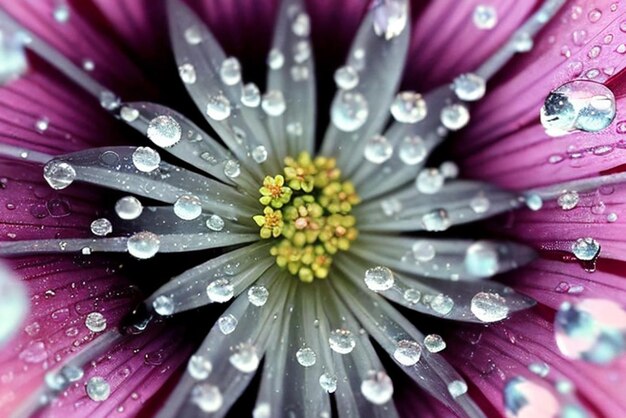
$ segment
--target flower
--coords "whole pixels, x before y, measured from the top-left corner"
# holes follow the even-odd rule
[[[233,407],[253,411],[253,416],[346,416],[483,415],[623,415],[625,293],[619,269],[624,254],[617,234],[624,176],[619,171],[622,126],[624,14],[618,3],[600,1],[583,6],[561,0],[497,6],[470,1],[411,5],[419,16],[415,24],[407,0],[377,0],[368,5],[361,20],[357,1],[340,3],[349,13],[332,13],[328,6],[285,0],[277,7],[265,92],[248,80],[246,56],[229,56],[198,14],[177,0],[160,5],[96,0],[76,6],[3,2],[0,18],[2,168],[3,230],[7,237],[0,247],[31,292],[31,313],[19,335],[0,355],[0,411],[6,415],[135,415],[157,411],[160,416],[224,415]],[[251,47],[250,61],[263,49],[249,43],[241,22],[254,21],[249,36],[262,35],[272,8],[249,2],[229,13],[230,2],[207,1],[205,14],[229,49]],[[316,129],[324,129],[324,76],[335,34],[344,24],[347,33],[359,26],[345,63],[332,74],[338,91],[330,101],[327,133],[317,142]],[[161,19],[167,19],[178,74],[204,119],[179,96],[159,60]],[[461,168],[432,153],[448,134],[456,132]],[[253,408],[237,401],[250,384],[256,396]],[[27,303],[18,301],[9,313],[13,329]],[[505,213],[505,226],[493,219],[478,227],[458,228]],[[149,100],[156,96],[176,104],[178,111],[134,96]],[[144,135],[134,146],[123,145],[133,134],[124,125]],[[232,302],[217,315],[204,306]],[[311,41],[317,30],[327,37],[327,43]],[[428,320],[428,316],[462,323],[454,325]],[[166,253],[186,253],[171,264]],[[151,63],[144,75],[134,62]],[[515,68],[502,68],[518,52]],[[458,179],[459,173],[483,181]],[[103,194],[104,187],[123,194]]]

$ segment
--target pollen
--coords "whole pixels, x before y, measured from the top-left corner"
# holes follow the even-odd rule
[[[266,176],[259,191],[261,195],[259,201],[264,207],[262,215],[256,215],[253,219],[260,228],[260,236],[264,239],[273,239],[277,241],[270,251],[271,255],[275,257],[277,265],[304,282],[327,278],[333,261],[333,255],[340,251],[346,251],[357,237],[356,220],[351,214],[352,208],[359,203],[360,199],[352,183],[341,181],[341,171],[337,168],[335,159],[324,157],[313,158],[307,153],[301,153],[297,158],[287,157],[285,160],[284,175]]]

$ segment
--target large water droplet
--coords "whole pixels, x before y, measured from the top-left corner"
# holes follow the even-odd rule
[[[381,164],[388,160],[392,157],[393,152],[393,148],[392,144],[388,141],[386,137],[380,135],[376,135],[368,140],[364,148],[364,155],[367,160],[375,164]]]
[[[380,405],[387,403],[391,399],[394,390],[391,378],[385,372],[375,372],[373,371],[369,373],[369,377],[361,382],[361,391],[364,397],[369,401],[375,404]]]
[[[428,351],[434,353],[440,352],[446,348],[446,344],[440,335],[434,334],[428,334],[424,339],[424,344]]]
[[[454,380],[448,384],[448,390],[451,395],[455,398],[464,394],[467,392],[468,388],[467,384],[464,381],[460,380]]]
[[[450,227],[451,223],[448,213],[445,209],[436,209],[432,211],[427,213],[422,216],[422,223],[425,229],[432,232],[443,231],[447,230]]]
[[[469,246],[466,251],[464,262],[465,268],[470,275],[481,278],[492,276],[498,272],[499,264],[499,258],[498,251],[495,245],[489,242],[482,241],[478,241]]]
[[[87,315],[85,320],[85,324],[88,329],[93,332],[101,332],[105,330],[107,326],[107,321],[103,314],[99,312],[92,312]]]
[[[375,32],[378,36],[383,37],[388,41],[400,35],[407,26],[408,18],[408,4],[407,0],[377,0],[372,4],[373,14],[373,27]]]
[[[139,171],[148,173],[156,170],[159,166],[161,159],[159,153],[155,150],[151,148],[147,147],[139,147],[132,153],[132,160],[134,165]]]
[[[190,357],[187,367],[187,371],[194,379],[199,380],[203,380],[207,378],[212,370],[212,363],[207,359],[203,356],[199,354],[195,354]]]
[[[427,114],[427,105],[421,94],[409,91],[407,91],[398,93],[391,105],[390,110],[392,115],[396,121],[403,123],[416,123],[424,119]]]
[[[44,168],[43,173],[44,178],[51,187],[56,190],[60,190],[65,188],[72,184],[75,179],[77,174],[74,168],[70,164],[60,161],[54,160],[47,163]]]
[[[418,190],[422,193],[427,194],[434,194],[440,191],[444,184],[445,178],[437,168],[429,168],[421,171],[418,175],[416,179],[416,186]]]
[[[237,318],[230,314],[226,314],[218,319],[218,326],[221,332],[225,335],[232,333],[236,329],[238,322]]]
[[[412,136],[406,136],[399,145],[398,152],[399,157],[402,162],[408,165],[416,165],[424,161],[427,155],[427,149],[422,138],[417,135]]]
[[[102,377],[98,376],[92,376],[88,381],[85,387],[87,395],[94,401],[101,402],[107,400],[109,397],[111,392],[109,383]]]
[[[514,418],[518,418],[534,416],[544,416],[561,417],[565,418],[568,416],[562,414],[561,408],[559,402],[551,391],[540,385],[518,376],[511,379],[505,384],[503,395],[505,408],[508,416]]]
[[[358,85],[359,81],[359,76],[357,71],[351,66],[344,66],[337,69],[334,75],[334,79],[337,86],[341,89],[346,90],[350,90],[354,88]]]
[[[331,107],[331,119],[334,125],[340,130],[346,132],[353,132],[361,128],[365,123],[369,114],[369,110],[367,101],[361,93],[354,91],[341,91],[335,98]]]
[[[486,81],[481,77],[475,74],[470,73],[466,73],[455,78],[452,84],[452,89],[460,100],[467,101],[477,101],[484,97],[486,90]]]
[[[0,86],[4,85],[9,82],[18,78],[26,72],[28,67],[28,63],[23,43],[23,37],[9,35],[4,32],[0,38]]]
[[[591,261],[595,259],[599,255],[601,248],[600,244],[594,239],[590,237],[586,237],[577,239],[572,246],[572,252],[576,258],[582,261]]]
[[[422,350],[420,345],[416,341],[408,340],[402,340],[397,342],[395,352],[394,350],[393,356],[399,363],[405,366],[411,366],[416,364],[420,359]]]
[[[135,234],[130,237],[127,242],[127,248],[129,253],[133,256],[139,259],[147,259],[153,257],[158,252],[160,245],[159,237],[153,233],[144,231]]]
[[[448,129],[452,131],[458,130],[466,126],[470,119],[470,115],[468,110],[466,106],[462,104],[456,103],[445,106],[441,111],[440,116],[441,123]]]
[[[147,130],[147,137],[156,145],[163,148],[170,147],[179,142],[182,137],[182,129],[179,123],[172,117],[168,115],[162,115],[155,118],[150,121]]]
[[[313,366],[316,362],[317,357],[315,352],[311,348],[307,347],[304,347],[299,349],[296,353],[296,358],[299,364],[304,367],[308,367]]]
[[[541,123],[549,136],[562,136],[577,130],[588,132],[596,132],[607,128],[612,122],[616,115],[616,103],[614,94],[608,87],[596,82],[585,80],[576,80],[562,85],[548,94],[541,111]]]
[[[271,407],[269,403],[265,402],[261,402],[256,405],[252,413],[252,418],[270,418],[272,417],[271,412]]]
[[[393,287],[394,281],[394,277],[393,273],[389,268],[381,266],[377,266],[366,270],[364,278],[365,283],[370,290],[375,291],[384,291],[389,289]]]
[[[337,377],[334,375],[327,372],[321,375],[319,379],[319,383],[322,388],[323,389],[328,393],[333,393],[336,391],[337,387]]]
[[[234,160],[228,160],[224,165],[224,170],[223,170],[225,175],[230,178],[235,178],[239,177],[241,173],[241,169],[240,164],[238,161]]]
[[[278,90],[269,90],[263,97],[261,106],[265,113],[271,116],[276,117],[282,115],[286,110],[286,102],[282,91]]]
[[[265,305],[269,296],[269,291],[265,286],[259,285],[257,286],[252,286],[248,291],[248,299],[250,303],[254,305],[259,307]]]
[[[241,101],[244,106],[249,107],[258,107],[261,102],[261,96],[259,88],[253,83],[247,83],[242,90]]]
[[[234,287],[230,283],[229,279],[217,279],[210,283],[207,287],[207,292],[209,299],[213,302],[223,303],[229,301],[234,295]]]
[[[104,218],[100,218],[93,221],[90,226],[90,229],[93,234],[97,236],[106,236],[112,232],[112,224],[108,219]]]
[[[236,368],[240,371],[246,373],[251,373],[257,370],[260,360],[257,354],[256,348],[252,345],[247,343],[242,343],[235,347],[233,354],[229,358],[230,363]]]
[[[0,318],[3,318],[0,322],[0,346],[11,337],[21,324],[28,310],[28,298],[23,286],[19,280],[7,269],[0,267]],[[39,329],[38,324],[33,330],[27,325],[26,330],[28,335]]]
[[[206,114],[212,119],[216,121],[222,121],[228,118],[231,114],[231,104],[228,98],[222,94],[220,94],[213,96],[209,96],[206,109]]]
[[[505,298],[498,294],[486,292],[479,292],[472,298],[470,307],[471,311],[480,321],[487,322],[493,322],[501,320],[507,317],[509,310]]]
[[[349,330],[345,329],[337,329],[332,331],[329,337],[329,345],[332,350],[340,354],[347,354],[351,352],[356,345],[356,340],[353,334]]]
[[[210,413],[218,411],[223,404],[223,397],[219,388],[216,386],[206,383],[202,383],[194,386],[191,392],[191,401],[200,408],[203,412]]]
[[[268,152],[265,146],[261,145],[259,145],[252,150],[251,155],[255,162],[259,163],[259,164],[264,162],[267,161],[268,156]]]
[[[183,195],[178,198],[174,204],[173,208],[175,215],[181,219],[186,220],[192,220],[197,218],[201,215],[202,211],[202,204],[200,198],[194,195]]]
[[[132,196],[126,196],[118,200],[115,205],[115,211],[118,216],[122,219],[127,220],[132,220],[136,219],[140,216],[143,211],[143,207],[140,201],[136,197]]]
[[[437,294],[430,302],[430,307],[436,312],[442,315],[446,315],[451,312],[454,306],[454,302],[453,299],[446,295],[442,294]]]
[[[171,315],[174,313],[175,307],[174,302],[171,297],[164,295],[160,295],[153,301],[152,305],[156,313],[163,316]]]

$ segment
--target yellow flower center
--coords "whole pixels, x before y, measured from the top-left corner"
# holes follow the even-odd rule
[[[264,239],[276,239],[277,243],[269,251],[275,257],[277,266],[285,269],[304,282],[311,282],[315,279],[325,279],[328,275],[332,262],[332,256],[338,252],[348,250],[358,234],[355,217],[350,214],[352,209],[360,200],[352,183],[340,181],[341,171],[337,168],[335,159],[323,157],[312,158],[308,153],[302,153],[296,158],[287,157],[285,160],[284,175],[267,176],[259,190],[261,196],[258,201],[265,207],[262,214],[254,216],[254,220],[260,228],[260,236]]]

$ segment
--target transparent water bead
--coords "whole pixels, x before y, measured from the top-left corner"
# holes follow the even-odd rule
[[[270,50],[267,59],[267,63],[271,70],[277,70],[283,67],[285,60],[284,54],[279,50],[275,48]]]
[[[243,343],[235,347],[233,354],[229,358],[230,363],[236,368],[240,371],[246,373],[251,373],[257,370],[260,360],[257,354],[256,348],[252,345],[247,343]]]
[[[540,112],[541,122],[547,134],[555,137],[562,136],[575,131],[594,132],[600,131],[608,127],[613,121],[616,115],[616,106],[615,97],[612,91],[602,84],[587,80],[576,80],[562,85],[549,93]]]
[[[252,413],[252,418],[271,418],[271,408],[270,404],[266,402],[262,402],[255,406],[255,407]]]
[[[482,195],[478,195],[470,201],[470,207],[472,211],[478,214],[484,213],[488,211],[490,207],[491,203],[489,199],[486,196]]]
[[[45,118],[38,119],[35,124],[35,128],[36,128],[38,132],[42,133],[46,131],[48,128],[50,123],[49,119]]]
[[[107,321],[103,314],[99,312],[90,312],[86,317],[85,322],[85,326],[92,332],[101,332],[105,330],[107,326]]]
[[[416,165],[424,161],[427,155],[428,151],[421,136],[416,135],[404,137],[398,147],[398,156],[403,163],[407,165]]]
[[[58,190],[64,189],[72,184],[75,179],[77,174],[74,168],[69,163],[54,160],[49,162],[44,166],[43,173],[44,178],[51,188]]]
[[[206,222],[206,226],[211,230],[218,232],[224,229],[225,224],[224,220],[218,215],[214,214],[208,218]]]
[[[408,340],[402,340],[397,342],[395,352],[394,350],[393,356],[399,363],[405,366],[411,366],[417,363],[420,359],[422,350],[420,345],[416,341]]]
[[[172,315],[174,313],[175,307],[173,299],[171,297],[164,295],[160,295],[151,303],[156,313],[162,316]]]
[[[343,90],[349,90],[353,89],[358,85],[359,81],[359,76],[357,71],[351,66],[343,66],[336,70],[334,74],[334,79],[337,87]]]
[[[301,41],[296,43],[293,49],[293,57],[295,62],[301,64],[308,60],[311,56],[311,46],[309,42],[305,41]],[[292,67],[292,72],[294,68],[298,68],[297,67]],[[307,67],[302,67],[305,68]]]
[[[238,60],[233,57],[229,57],[224,60],[220,68],[220,78],[226,85],[231,86],[238,84],[241,80],[241,66]]]
[[[424,339],[424,345],[429,352],[434,353],[440,352],[446,348],[446,344],[440,335],[434,334],[429,334]]]
[[[191,392],[191,401],[200,408],[203,412],[210,413],[218,411],[223,406],[223,397],[219,388],[216,386],[206,383],[202,383],[194,386]]]
[[[298,13],[294,19],[291,27],[294,34],[301,37],[306,37],[310,35],[311,26],[310,21],[308,14],[302,12]]]
[[[367,101],[363,95],[356,91],[353,90],[349,91],[341,91],[335,98],[331,106],[331,119],[333,124],[340,130],[346,132],[353,132],[361,128],[365,123],[369,115],[369,109]]]
[[[381,164],[390,159],[393,154],[393,148],[392,144],[388,141],[386,137],[380,135],[376,135],[368,140],[365,146],[364,151],[364,157],[370,162],[376,164]]]
[[[0,86],[4,85],[9,82],[16,79],[25,73],[28,67],[28,62],[23,44],[23,40],[21,36],[11,35],[7,33],[0,32]]]
[[[372,5],[373,13],[373,29],[377,35],[387,40],[390,40],[398,36],[404,31],[407,26],[408,20],[408,4],[407,0],[375,0]]]
[[[498,19],[497,11],[494,6],[481,4],[476,6],[474,10],[472,18],[475,26],[479,29],[484,30],[488,30],[492,29],[497,25]]]
[[[147,137],[156,145],[163,148],[171,147],[172,146],[179,142],[182,137],[182,129],[179,123],[172,117],[168,115],[162,115],[156,117],[150,121],[147,130]]]
[[[114,208],[116,213],[120,219],[127,220],[132,220],[136,219],[140,216],[143,211],[143,207],[140,201],[136,197],[132,196],[125,196],[117,201]]]
[[[263,286],[252,286],[248,291],[248,299],[250,303],[258,307],[265,305],[269,296],[269,292],[267,288]]]
[[[424,119],[427,114],[427,105],[421,94],[409,91],[405,91],[397,94],[390,107],[390,111],[395,120],[402,123],[416,123]]]
[[[332,350],[340,354],[349,354],[353,350],[356,345],[356,339],[352,333],[352,332],[346,329],[337,329],[332,331],[329,337],[329,345]]]
[[[223,303],[229,301],[234,295],[234,289],[229,280],[221,278],[213,281],[207,287],[207,294],[209,298],[212,302]]]
[[[432,211],[423,215],[422,218],[422,223],[426,230],[434,232],[439,231],[444,231],[449,228],[451,223],[447,211],[444,209],[436,209]]]
[[[284,96],[281,90],[269,90],[263,97],[261,105],[265,113],[270,116],[276,117],[282,115],[286,110],[286,104]]]
[[[139,259],[148,259],[154,256],[158,252],[160,245],[159,237],[155,234],[147,231],[136,233],[129,238],[127,242],[127,251],[133,256]]]
[[[391,398],[394,392],[392,380],[385,372],[379,372],[371,371],[367,379],[363,380],[361,384],[361,392],[367,400],[375,404],[380,405],[387,403]]]
[[[93,234],[97,236],[105,236],[111,233],[113,229],[112,224],[108,219],[104,218],[100,218],[93,221],[90,225],[90,229]]]
[[[239,177],[241,173],[241,169],[240,164],[238,161],[234,160],[228,160],[224,165],[224,173],[227,177],[231,178],[235,178]]]
[[[566,191],[560,195],[557,199],[557,204],[564,210],[571,210],[575,208],[578,204],[580,199],[579,194],[575,191]]]
[[[572,252],[577,259],[583,261],[591,261],[597,258],[600,252],[601,248],[600,244],[594,239],[590,237],[586,237],[584,238],[580,238],[575,241],[572,246]]]
[[[454,380],[448,384],[448,390],[451,395],[455,398],[460,396],[466,393],[468,389],[467,385],[464,381],[460,380]]]
[[[319,379],[319,383],[323,390],[324,390],[328,393],[333,393],[336,391],[337,387],[337,377],[334,375],[327,372],[321,375]]]
[[[304,367],[308,367],[313,366],[316,362],[317,357],[315,352],[311,348],[307,347],[304,347],[299,349],[296,353],[296,358],[299,364]]]
[[[524,200],[528,208],[533,211],[537,211],[541,209],[543,206],[543,199],[537,194],[532,193],[525,196],[524,195]]]
[[[498,294],[487,292],[479,292],[471,299],[470,310],[481,322],[492,322],[499,321],[506,318],[509,312],[509,309],[505,298]]]
[[[124,121],[129,122],[133,122],[139,118],[140,114],[138,110],[128,106],[123,106],[120,111],[120,116]]]
[[[513,41],[513,45],[516,51],[521,53],[528,52],[534,47],[534,42],[532,36],[527,32],[520,32],[515,35]]]
[[[254,161],[260,164],[268,160],[268,152],[265,146],[261,145],[259,145],[252,150],[251,155]]]
[[[92,376],[87,382],[85,387],[88,397],[92,400],[98,402],[106,401],[109,397],[111,392],[109,383],[102,377],[98,376]]]
[[[398,199],[394,198],[389,198],[381,201],[381,208],[386,216],[390,217],[400,213],[403,208],[402,202]]]
[[[546,363],[542,362],[540,363],[533,363],[528,366],[528,369],[533,373],[541,377],[545,377],[549,374],[550,368],[550,366]]]
[[[412,246],[412,252],[415,259],[420,262],[427,262],[432,260],[436,256],[436,251],[434,247],[430,242],[424,240],[420,240],[415,242]]]
[[[421,293],[418,289],[409,288],[404,291],[403,295],[403,299],[407,302],[411,304],[416,304],[420,301],[421,297]]]
[[[434,194],[440,191],[444,184],[445,178],[437,168],[429,168],[421,171],[418,175],[416,179],[416,186],[418,190],[422,193],[427,194]]]
[[[394,283],[394,277],[393,273],[389,268],[381,266],[377,266],[366,270],[364,278],[365,283],[368,288],[373,291],[384,291],[389,289],[393,287]]]
[[[212,119],[216,121],[223,121],[227,119],[231,114],[231,104],[228,98],[222,94],[217,94],[219,95],[209,96],[206,109],[206,114]]]
[[[506,382],[503,392],[504,404],[507,415],[512,418],[520,418],[528,416],[535,416],[539,413],[545,416],[555,416],[566,418],[585,418],[589,415],[583,414],[579,414],[569,415],[561,405],[559,401],[552,392],[548,388],[519,376],[516,376]]]
[[[190,63],[186,63],[178,67],[180,77],[184,84],[192,84],[196,83],[197,79],[197,74],[194,66]]]
[[[481,77],[472,73],[466,73],[455,78],[452,84],[452,88],[458,98],[464,101],[477,101],[484,97],[486,90],[486,81]]]
[[[109,110],[114,110],[119,107],[121,103],[121,99],[111,91],[105,90],[100,93],[100,104],[104,109]]]
[[[197,354],[191,356],[188,362],[187,370],[191,377],[197,380],[203,380],[207,378],[210,374],[212,370],[212,363],[207,359],[201,355]]]
[[[202,37],[202,33],[199,27],[194,25],[187,28],[184,33],[184,37],[187,43],[191,45],[197,45],[201,43],[203,39]]]
[[[173,208],[175,215],[179,218],[183,220],[192,220],[197,218],[201,215],[202,211],[202,204],[200,198],[194,195],[183,195],[178,198],[174,204]]]
[[[441,111],[440,116],[441,123],[442,123],[444,127],[452,131],[456,131],[466,126],[470,120],[470,116],[469,111],[465,105],[457,103],[445,106]]]
[[[147,147],[139,147],[132,153],[132,160],[134,165],[139,171],[148,173],[156,170],[159,166],[161,159],[159,153],[155,150],[151,148]]]
[[[467,272],[473,276],[481,278],[492,276],[498,272],[499,266],[499,257],[497,247],[492,243],[484,241],[478,241],[469,246],[466,251],[464,261],[464,265]]]
[[[430,307],[436,312],[442,315],[446,315],[451,312],[454,306],[454,302],[449,296],[442,294],[437,294],[430,302]]]
[[[226,314],[218,319],[218,326],[221,332],[225,335],[231,334],[235,330],[237,326],[238,322],[237,318],[231,314]]]
[[[574,303],[566,302],[562,304],[557,312],[554,322],[555,337],[558,348],[565,357],[572,359],[578,359],[597,364],[608,364],[626,352],[626,311],[616,302],[605,299],[586,299]]]
[[[242,90],[241,101],[244,106],[253,108],[259,106],[261,102],[261,94],[259,88],[253,83],[247,83]]]

